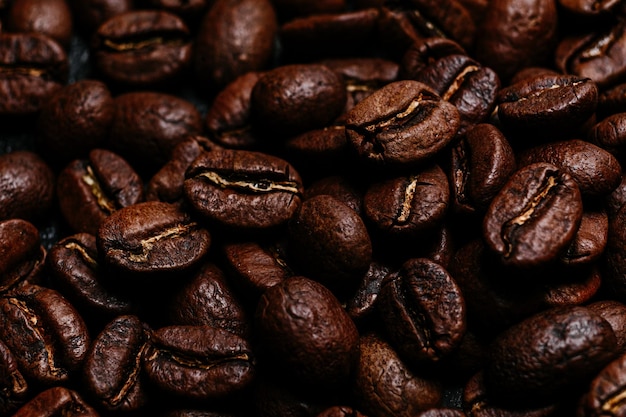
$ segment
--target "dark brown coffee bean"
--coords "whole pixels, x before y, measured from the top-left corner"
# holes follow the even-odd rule
[[[559,5],[569,11],[578,15],[587,16],[595,16],[609,13],[618,8],[619,2],[612,0],[605,0],[598,3],[587,0],[558,0]]]
[[[181,325],[206,325],[226,330],[244,338],[249,336],[250,328],[246,312],[233,291],[224,273],[214,263],[205,263],[189,282],[184,284],[172,298],[169,308],[169,314],[172,324]]]
[[[18,364],[11,352],[4,342],[0,341],[0,415],[12,415],[20,406],[26,402],[29,391],[29,387],[24,377],[18,368]]]
[[[252,131],[251,108],[251,91],[262,73],[251,71],[237,77],[225,86],[216,96],[208,110],[205,119],[207,130],[211,138],[221,145],[230,148],[242,148],[249,149],[258,145],[259,140],[256,134]]]
[[[352,293],[358,281],[367,270],[372,259],[372,244],[365,225],[356,212],[330,195],[319,195],[304,201],[288,225],[288,250],[292,258],[302,269],[306,275],[327,285],[341,297],[345,292]]]
[[[440,59],[450,55],[467,55],[466,51],[455,41],[446,37],[434,36],[419,39],[408,47],[402,58],[400,65],[400,75],[401,79],[411,79],[416,75],[432,64]]]
[[[89,35],[97,30],[103,22],[116,15],[129,11],[133,8],[133,0],[69,0],[74,16],[81,16],[76,21],[77,26],[85,33]]]
[[[500,79],[494,71],[464,54],[453,54],[444,56],[431,63],[416,73],[412,74],[409,78],[430,85],[443,99],[455,105],[459,112],[461,119],[461,125],[458,132],[461,134],[474,124],[484,122],[488,118],[495,106],[497,92],[500,88]]]
[[[99,413],[84,401],[80,394],[74,390],[60,386],[56,386],[45,390],[41,392],[31,399],[14,414],[13,417],[44,417],[58,415],[70,417],[98,417]]]
[[[416,81],[407,80],[390,83],[378,90],[355,106],[346,116],[346,134],[349,142],[363,160],[392,167],[411,167],[432,158],[453,139],[460,125],[460,117],[457,109],[451,104],[441,99],[430,87]]]
[[[549,162],[570,175],[577,183],[581,192],[585,196],[590,196],[594,197],[608,195],[620,184],[622,168],[619,160],[609,152],[589,142],[577,139],[553,142],[536,146],[518,154],[518,163],[520,167],[537,162]]]
[[[468,417],[497,417],[501,416],[514,417],[549,417],[559,415],[563,408],[568,409],[557,404],[550,404],[541,406],[525,405],[512,407],[502,403],[497,396],[492,394],[485,386],[484,379],[484,371],[479,371],[469,378],[462,391],[462,408],[465,410]]]
[[[106,283],[108,279],[97,250],[96,236],[85,233],[80,233],[63,238],[56,242],[50,249],[46,258],[46,263],[54,283],[79,311],[86,311],[83,315],[88,321],[92,318],[101,319],[104,315],[107,319],[124,314],[130,314],[134,309],[133,303],[123,294],[118,290],[108,287]]]
[[[38,143],[42,154],[47,159],[54,162],[60,161],[66,163],[72,160],[86,157],[89,151],[104,144],[108,136],[114,113],[113,99],[106,84],[97,80],[83,79],[63,87],[54,94],[43,104],[37,121]]]
[[[270,63],[274,49],[274,43],[278,28],[277,18],[273,7],[269,0],[215,0],[203,18],[196,36],[195,47],[195,74],[202,87],[220,89],[238,77],[248,72],[264,70]]]
[[[414,364],[439,362],[457,348],[465,332],[467,320],[463,295],[455,281],[443,267],[425,258],[414,258],[405,262],[398,271],[387,276],[382,284],[378,304],[381,315],[391,342],[396,348],[400,355],[406,358],[408,362]]]
[[[242,390],[250,385],[255,376],[255,359],[248,342],[236,335],[221,329],[205,326],[167,326],[153,332],[149,348],[143,366],[146,377],[163,391],[191,399],[213,399],[227,396]]]
[[[452,200],[454,210],[461,213],[484,212],[489,205],[491,201],[517,168],[516,157],[512,147],[502,132],[495,125],[482,123],[471,127],[452,149],[449,177],[451,180]]]
[[[563,128],[568,132],[581,125],[594,113],[597,105],[598,88],[594,82],[587,78],[583,78],[573,75],[541,75],[534,78],[526,79],[500,90],[497,97],[498,111],[498,116],[504,131],[536,132],[542,134],[562,133]]]
[[[330,387],[336,388],[347,382],[355,363],[359,335],[356,327],[335,296],[325,287],[317,282],[304,277],[290,277],[268,289],[261,297],[255,313],[255,323],[268,354],[279,369],[294,378],[294,382],[326,390]]]
[[[21,219],[11,219],[0,221],[0,252],[2,255],[0,263],[0,293],[5,293],[25,282],[35,283],[41,270],[46,258],[46,251],[41,243],[39,231],[32,223]]]
[[[589,385],[586,392],[579,401],[578,415],[593,417],[605,415],[622,415],[626,410],[622,397],[624,396],[624,387],[626,384],[626,354],[622,354],[598,373]]]
[[[347,92],[347,103],[344,112],[348,112],[357,104],[365,98],[381,87],[398,79],[398,74],[400,69],[398,64],[391,60],[379,58],[339,58],[325,59],[319,63],[326,66],[338,73],[344,78]]]
[[[265,153],[237,150],[224,150],[201,154],[190,166],[185,174],[184,191],[186,200],[196,212],[213,223],[230,228],[245,230],[260,230],[274,227],[284,224],[292,217],[299,206],[303,189],[301,179],[297,171],[285,160]]]
[[[146,201],[161,201],[176,204],[183,204],[184,198],[183,186],[185,178],[185,171],[194,160],[203,152],[208,152],[222,148],[207,138],[202,136],[190,136],[178,144],[172,151],[169,161],[162,166],[160,170],[153,175],[146,186]]]
[[[616,155],[620,155],[626,147],[626,113],[620,112],[607,117],[595,124],[590,132],[589,131],[588,137],[591,142]]]
[[[488,245],[499,257],[503,263],[523,267],[537,266],[553,260],[571,243],[581,222],[583,209],[579,187],[572,177],[563,170],[551,164],[539,162],[524,167],[515,172],[492,201],[485,215],[483,223],[483,235]]]
[[[572,242],[562,256],[561,261],[568,265],[583,265],[592,263],[598,260],[603,254],[607,244],[609,228],[609,219],[606,211],[602,210],[594,211],[586,210],[583,214],[579,228]]]
[[[612,114],[626,112],[626,83],[621,83],[607,89],[601,90],[598,99],[597,113],[600,120]]]
[[[252,91],[252,113],[255,127],[266,129],[269,133],[281,138],[286,138],[312,129],[321,128],[330,124],[334,119],[340,115],[346,104],[346,92],[343,78],[326,66],[315,64],[293,64],[280,66],[266,72],[259,78]]]
[[[432,409],[418,413],[415,417],[466,417],[466,414],[462,410],[454,408],[432,408]]]
[[[161,202],[145,202],[132,205],[116,211],[103,221],[97,236],[97,244],[100,255],[106,264],[122,271],[141,274],[162,273],[174,273],[190,268],[202,259],[207,252],[211,242],[210,234],[206,229],[202,228],[185,213],[172,204]]]
[[[0,339],[4,341],[13,353],[21,371],[28,379],[49,386],[68,381],[71,373],[78,371],[86,355],[90,345],[90,337],[84,321],[74,307],[58,291],[30,284],[0,298]]]
[[[422,411],[441,406],[443,393],[441,383],[434,379],[416,373],[401,360],[391,346],[378,336],[372,335],[366,335],[361,337],[359,344],[358,364],[355,371],[354,389],[356,405],[360,409],[367,410],[368,416],[375,417],[383,417],[392,415],[400,417],[406,417],[413,416]],[[405,401],[410,397],[413,401]]]
[[[362,213],[362,192],[359,185],[355,184],[355,181],[343,176],[329,176],[316,181],[310,184],[305,190],[304,196],[305,200],[318,195],[330,195],[350,207],[359,215]]]
[[[597,313],[605,319],[611,326],[616,336],[618,348],[619,352],[626,352],[626,305],[621,302],[614,300],[600,300],[586,305],[589,309]]]
[[[174,14],[162,11],[150,10],[137,10],[115,15],[103,23],[98,29],[94,36],[91,47],[94,53],[95,65],[99,72],[111,82],[133,86],[151,86],[161,84],[176,78],[192,63],[192,42],[190,32],[184,21]]]
[[[20,218],[34,222],[42,220],[52,207],[55,191],[55,176],[49,165],[36,152],[25,150],[18,150],[0,155],[0,219]]]
[[[626,21],[622,19],[615,19],[616,23],[606,25],[603,30],[586,32],[581,35],[572,35],[565,37],[560,41],[555,53],[555,64],[560,71],[593,80],[603,90],[622,82],[624,73],[626,73]]]
[[[515,0],[496,0],[486,10],[485,15],[477,32],[475,46],[475,58],[482,64],[496,71],[502,81],[506,84],[511,76],[523,67],[547,65],[551,57],[551,53],[557,40],[557,23],[558,19],[556,2],[552,0],[526,0],[522,3]]]
[[[138,172],[148,171],[152,174],[170,159],[172,152],[176,145],[184,140],[190,135],[199,135],[202,131],[202,116],[193,103],[182,98],[174,95],[148,91],[139,91],[119,95],[114,99],[115,114],[109,137],[108,146],[129,161]]]
[[[257,242],[236,242],[223,244],[223,249],[225,257],[232,279],[237,281],[237,285],[243,289],[242,294],[250,293],[256,299],[266,290],[293,275],[293,271],[288,264],[285,245],[280,242],[261,243]]]
[[[427,230],[432,229],[441,224],[448,210],[450,190],[447,176],[438,165],[431,165],[409,176],[403,176],[382,181],[371,184],[365,193],[363,201],[365,216],[379,229],[385,234],[403,236],[415,236]]]
[[[371,315],[376,309],[382,283],[388,274],[392,272],[391,266],[373,260],[368,270],[362,279],[352,298],[346,303],[346,310],[352,319],[356,321],[362,320]]]
[[[486,369],[485,380],[487,390],[504,403],[513,404],[546,404],[569,394],[569,389],[593,376],[614,358],[617,352],[616,337],[609,323],[596,313],[587,308],[579,306],[552,308],[535,315],[511,327],[496,338],[490,350],[491,359]]]
[[[148,344],[149,330],[138,317],[130,315],[121,315],[107,324],[94,340],[87,355],[83,369],[84,379],[88,392],[104,409],[112,411],[127,411],[139,410],[147,403],[147,395],[143,386],[141,375],[141,368]]]
[[[57,196],[61,212],[67,222],[76,233],[83,232],[96,235],[99,227],[103,220],[119,209],[144,201],[143,184],[142,180],[126,160],[115,153],[105,149],[95,149],[89,152],[88,159],[81,159],[75,160],[66,166],[57,177]]]
[[[622,205],[613,215],[610,219],[607,245],[605,251],[605,263],[606,274],[604,277],[604,283],[607,289],[612,296],[621,299],[622,294],[626,294],[626,251],[623,244],[626,238],[626,205]]]
[[[367,9],[346,11],[340,13],[324,14],[314,14],[293,19],[281,25],[279,33],[282,47],[281,53],[287,62],[309,62],[313,60],[336,57],[365,55],[376,38],[379,11],[376,7]]]
[[[35,33],[0,33],[0,64],[3,68],[0,72],[0,114],[7,115],[33,114],[39,110],[43,102],[66,83],[69,75],[69,64],[67,55],[60,44],[46,35]]]
[[[13,0],[12,4],[8,12],[8,25],[7,29],[11,32],[34,32],[41,33],[50,37],[66,47],[69,47],[73,26],[72,14],[69,6],[66,0]]]

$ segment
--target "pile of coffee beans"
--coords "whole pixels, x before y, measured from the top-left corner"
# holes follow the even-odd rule
[[[626,175],[626,3],[611,0],[0,0],[0,416],[315,417],[592,417],[626,415]]]

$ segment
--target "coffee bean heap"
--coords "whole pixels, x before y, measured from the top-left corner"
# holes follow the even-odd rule
[[[626,416],[626,181],[621,168],[626,158],[626,5],[620,1],[547,0],[0,0],[0,416],[315,417],[589,417]]]

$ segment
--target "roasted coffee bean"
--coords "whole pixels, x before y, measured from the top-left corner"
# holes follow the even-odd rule
[[[76,19],[76,23],[83,32],[89,35],[97,30],[103,22],[116,15],[129,11],[133,8],[133,0],[69,0],[74,16],[80,16],[80,19]]]
[[[462,410],[454,408],[432,408],[432,409],[418,413],[415,417],[466,417],[466,414]]]
[[[274,43],[278,28],[277,18],[273,7],[269,0],[215,0],[207,12],[203,17],[196,35],[194,56],[195,75],[201,87],[212,89],[220,89],[238,77],[248,72],[264,70],[269,66],[274,50]]]
[[[253,242],[233,242],[223,244],[225,260],[233,280],[237,282],[237,286],[243,289],[242,294],[249,294],[255,298],[261,295],[264,291],[294,274],[288,264],[285,245],[280,242],[269,242],[265,243]]]
[[[293,61],[297,62],[336,57],[351,55],[355,56],[366,55],[367,51],[375,40],[377,34],[376,30],[379,17],[379,11],[376,7],[361,10],[345,11],[340,13],[324,14],[314,14],[293,19],[281,25],[279,33],[282,48],[281,52],[287,62]]]
[[[463,213],[484,212],[489,205],[491,201],[517,168],[516,157],[512,147],[502,132],[493,124],[481,123],[469,128],[452,149],[449,175],[452,195],[452,208],[457,212]]]
[[[586,16],[592,16],[605,15],[618,8],[619,2],[611,0],[607,0],[597,3],[587,0],[558,0],[558,4],[567,10],[579,15]]]
[[[78,392],[74,390],[60,386],[56,386],[45,390],[41,392],[31,399],[16,412],[12,417],[42,417],[60,415],[70,417],[98,417],[99,413],[94,408],[87,404]]]
[[[139,176],[124,158],[109,150],[97,148],[89,152],[88,159],[77,159],[67,165],[58,175],[56,189],[60,210],[66,221],[75,232],[83,232],[96,235],[99,227],[103,220],[119,209],[144,201],[143,182]]]
[[[577,384],[585,383],[613,359],[617,353],[617,344],[615,335],[609,323],[596,313],[585,307],[575,306],[553,308],[537,314],[511,327],[498,336],[492,345],[490,351],[491,359],[486,368],[485,381],[486,389],[505,404],[547,404],[559,398],[565,398]]]
[[[486,212],[483,222],[483,235],[490,249],[497,253],[503,263],[520,267],[529,267],[541,265],[554,260],[572,241],[581,222],[583,210],[580,190],[574,179],[564,170],[548,163],[538,162],[524,167],[515,172],[494,198]]]
[[[191,399],[214,399],[231,395],[249,386],[254,379],[255,369],[255,357],[247,341],[236,335],[224,330],[207,326],[169,326],[153,331],[150,343],[143,365],[143,370],[150,381],[165,392]]]
[[[475,46],[475,58],[482,64],[496,71],[501,80],[506,84],[512,75],[524,67],[550,65],[551,53],[557,41],[557,24],[558,18],[556,1],[547,0],[526,0],[522,3],[515,0],[498,0],[490,4],[477,31]]]
[[[149,339],[149,328],[138,317],[131,315],[120,315],[106,325],[94,340],[87,355],[83,369],[84,379],[89,394],[106,410],[127,412],[141,409],[147,402],[147,394],[141,376],[142,365]]]
[[[179,325],[206,325],[226,330],[244,338],[249,336],[250,328],[246,312],[231,288],[227,278],[220,268],[212,263],[205,263],[189,282],[185,283],[172,298],[169,308],[169,314],[171,323]]]
[[[34,285],[28,285],[8,294],[3,295],[0,299],[0,339],[4,341],[14,355],[20,370],[28,380],[50,386],[68,381],[71,374],[79,370],[90,346],[90,337],[85,322],[73,306],[58,291]]]
[[[169,94],[147,91],[137,91],[119,95],[114,100],[115,113],[107,146],[129,161],[138,172],[147,172],[151,175],[170,159],[172,152],[176,145],[184,140],[190,135],[199,135],[202,131],[202,116],[193,103],[183,98]]]
[[[365,98],[381,87],[398,79],[398,74],[400,69],[398,64],[391,60],[379,58],[333,58],[323,60],[319,63],[326,66],[341,75],[344,79],[347,92],[347,103],[344,112],[348,112],[357,104]]]
[[[534,78],[526,79],[500,90],[497,97],[498,111],[498,116],[504,131],[510,131],[535,132],[543,135],[558,133],[563,134],[563,130],[569,132],[581,125],[594,113],[597,105],[598,88],[596,84],[589,79],[573,75],[539,75]]]
[[[4,342],[0,341],[0,382],[0,410],[0,415],[12,415],[22,404],[26,402],[29,391],[29,387],[24,377],[18,368],[18,364],[11,352]]]
[[[91,318],[99,320],[105,316],[107,320],[113,317],[124,314],[130,314],[135,308],[134,304],[120,290],[107,285],[108,278],[99,257],[95,236],[87,233],[79,233],[64,238],[55,243],[50,249],[46,258],[46,263],[54,283],[79,311],[84,312],[83,317],[91,324]]]
[[[207,253],[211,240],[209,232],[191,219],[189,215],[172,204],[161,202],[146,202],[134,204],[116,211],[103,221],[97,235],[98,251],[105,263],[119,270],[137,274],[174,273],[190,268],[199,262]]]
[[[583,196],[597,197],[611,193],[620,184],[622,169],[619,160],[609,152],[589,142],[577,139],[569,139],[571,140],[552,142],[536,146],[519,153],[517,159],[519,167],[538,162],[544,162],[551,163],[570,175],[576,182]]]
[[[606,415],[618,415],[622,414],[626,411],[624,403],[621,399],[624,394],[624,387],[626,384],[626,355],[622,354],[599,372],[591,382],[586,392],[579,401],[578,415],[588,417]]]
[[[461,125],[459,129],[459,134],[463,133],[474,124],[484,122],[488,118],[495,106],[497,92],[500,88],[500,80],[497,74],[489,68],[483,66],[477,61],[464,54],[454,54],[441,57],[416,73],[412,74],[410,78],[430,86],[445,100],[455,105],[459,112],[461,119]]]
[[[433,37],[421,38],[409,46],[402,57],[400,65],[400,79],[412,79],[422,71],[440,59],[450,55],[467,55],[466,51],[457,42],[445,37],[435,36]]]
[[[340,297],[344,294],[353,292],[359,279],[368,270],[372,257],[372,244],[366,226],[356,212],[330,195],[318,195],[303,202],[300,208],[289,222],[288,229],[288,249],[291,257],[300,267],[306,276],[324,283]]]
[[[95,66],[103,77],[115,83],[134,86],[153,86],[170,81],[178,76],[192,63],[192,42],[190,32],[184,21],[174,14],[162,11],[146,10],[136,10],[113,16],[101,25],[94,36],[92,48],[94,52]]]
[[[626,312],[626,305],[621,302],[614,300],[601,300],[585,305],[591,310],[597,313],[605,319],[611,326],[616,336],[618,348],[620,352],[626,352],[626,315],[623,314]]]
[[[354,323],[344,310],[336,297],[324,286],[315,281],[298,275],[284,280],[265,291],[257,305],[255,316],[255,326],[271,360],[282,373],[291,376],[294,382],[321,390],[337,388],[346,383],[355,365],[359,335]]]
[[[38,146],[45,158],[54,163],[61,161],[65,164],[74,159],[84,158],[92,149],[103,146],[108,136],[114,113],[113,99],[107,85],[99,80],[89,79],[83,79],[63,87],[51,96],[42,106],[37,120]]]
[[[484,379],[484,371],[479,371],[469,378],[463,389],[462,396],[462,407],[470,417],[492,417],[499,416],[522,417],[548,417],[556,415],[563,412],[562,407],[557,403],[540,406],[526,405],[512,407],[502,403],[499,399],[497,395],[493,395],[485,386]]]
[[[602,90],[599,95],[598,100],[597,113],[600,120],[612,114],[626,112],[626,83],[620,83],[610,88]]]
[[[280,66],[265,72],[259,79],[253,88],[251,98],[252,114],[254,125],[260,129],[265,129],[271,134],[279,138],[287,138],[310,130],[327,126],[343,112],[346,102],[346,90],[343,78],[326,66],[318,64],[293,64]]]
[[[0,252],[2,256],[0,263],[0,293],[4,293],[26,282],[36,283],[46,258],[46,251],[41,243],[39,231],[32,223],[21,219],[10,219],[8,220],[0,221]]]
[[[584,33],[580,35],[573,35],[563,38],[556,49],[554,61],[558,69],[563,72],[575,75],[582,78],[588,78],[594,81],[603,90],[622,82],[626,67],[625,53],[626,49],[626,21],[622,19],[615,19],[617,23],[605,25],[602,31]]]
[[[378,336],[371,334],[360,337],[358,363],[355,370],[354,389],[356,405],[360,409],[367,410],[368,416],[377,417],[385,417],[393,415],[400,417],[408,417],[431,408],[441,406],[442,400],[442,387],[440,382],[430,377],[419,375],[404,363],[391,346]],[[405,401],[410,397],[413,401]],[[381,373],[383,369],[387,371]]]
[[[626,147],[626,113],[620,112],[607,117],[595,124],[590,132],[589,131],[588,137],[591,142],[610,152],[615,155],[621,155]]]
[[[607,244],[609,228],[609,219],[607,214],[604,210],[594,211],[586,210],[583,214],[579,228],[572,242],[561,257],[561,261],[568,265],[583,265],[592,263],[598,260],[603,254]]]
[[[52,209],[55,192],[55,176],[49,165],[36,152],[25,150],[18,150],[0,155],[0,219],[20,218],[35,222],[42,221],[45,215]]]
[[[69,6],[66,0],[13,0],[10,8],[8,12],[8,25],[7,29],[11,32],[34,32],[41,33],[50,37],[66,47],[68,47],[70,42],[73,26],[73,17]]]
[[[189,166],[201,153],[221,149],[221,147],[203,136],[190,136],[178,144],[172,151],[169,161],[162,166],[160,170],[153,175],[146,186],[146,201],[161,201],[176,204],[183,204],[184,198],[183,186],[185,178],[185,172]]]
[[[248,230],[260,230],[275,227],[286,223],[294,214],[300,204],[303,188],[300,175],[286,160],[264,153],[238,150],[223,150],[200,154],[190,166],[185,174],[184,193],[186,200],[196,212],[213,223],[235,229]]]
[[[40,109],[43,102],[66,83],[69,75],[69,64],[67,55],[60,44],[48,36],[37,33],[0,33],[0,115],[19,115],[36,113]]]
[[[467,321],[463,293],[448,272],[441,266],[425,258],[414,258],[405,262],[398,271],[389,275],[383,280],[378,301],[378,307],[391,342],[401,356],[411,364],[432,363],[439,362],[457,348],[465,332]]]
[[[433,229],[442,223],[447,212],[450,196],[450,189],[447,176],[438,165],[431,165],[419,171],[415,171],[412,175],[393,178],[371,184],[365,193],[363,200],[364,211],[367,219],[385,234],[403,236],[415,236],[429,229]]]
[[[451,104],[441,99],[430,87],[416,81],[405,80],[391,83],[381,88],[354,107],[346,116],[346,134],[349,142],[362,160],[392,167],[409,168],[432,158],[452,141],[460,126],[460,118],[458,110]]]
[[[346,303],[346,310],[352,319],[356,322],[361,321],[372,314],[377,308],[378,300],[382,283],[388,274],[392,272],[391,266],[373,260],[367,272],[363,277],[353,297]]]
[[[626,254],[623,243],[626,238],[626,206],[622,205],[614,214],[610,219],[607,245],[605,251],[605,262],[606,276],[604,277],[605,285],[611,296],[621,300],[626,291]]]
[[[355,211],[359,216],[362,212],[362,207],[363,193],[356,181],[347,178],[343,176],[329,176],[318,180],[310,184],[305,190],[304,196],[305,200],[315,196],[324,194],[329,195],[344,203]]]
[[[231,148],[242,148],[249,149],[259,145],[259,138],[252,129],[251,110],[251,91],[262,73],[251,71],[237,77],[225,86],[216,96],[206,114],[205,123],[209,136],[218,143],[223,146]]]

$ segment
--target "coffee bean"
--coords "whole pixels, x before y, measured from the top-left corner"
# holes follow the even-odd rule
[[[98,250],[106,264],[125,272],[138,274],[173,273],[190,268],[202,259],[209,249],[211,240],[209,232],[191,219],[189,215],[171,204],[162,202],[146,202],[134,204],[116,211],[102,222],[97,235]]]
[[[568,173],[549,163],[538,162],[524,167],[515,172],[492,201],[485,215],[483,223],[483,234],[489,247],[496,252],[504,263],[521,267],[530,267],[544,264],[556,258],[572,241],[582,218],[582,201],[578,185]]]
[[[100,414],[86,402],[77,391],[60,386],[44,390],[34,397],[13,414],[14,417],[42,417],[55,414],[71,417],[96,417]]]
[[[0,251],[3,255],[0,264],[0,293],[5,293],[21,285],[26,282],[35,283],[39,281],[41,270],[46,258],[46,251],[41,242],[39,232],[35,225],[27,221],[20,219],[11,219],[9,220],[0,221]]]
[[[419,82],[407,80],[390,83],[381,88],[354,107],[346,116],[346,134],[351,145],[363,160],[391,167],[412,167],[434,157],[440,151],[453,139],[460,126],[460,118],[457,109],[451,104],[443,100],[429,87]]]
[[[13,355],[5,343],[0,341],[0,381],[3,381],[0,384],[0,413],[4,415],[12,415],[22,404],[26,402],[29,390],[29,386],[24,377],[18,368],[18,364]]]
[[[130,11],[113,16],[101,25],[94,36],[93,47],[96,67],[103,77],[113,82],[133,86],[151,86],[161,84],[176,78],[192,63],[192,45],[190,32],[183,20],[171,13],[161,11],[139,10]]]

